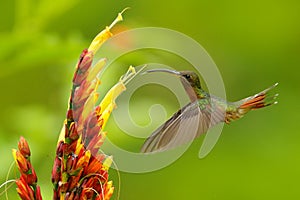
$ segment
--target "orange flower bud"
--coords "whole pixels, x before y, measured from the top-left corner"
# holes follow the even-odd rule
[[[87,75],[87,73],[86,73],[89,69],[91,66],[93,58],[94,57],[93,52],[89,51],[87,51],[82,58],[78,64],[78,72],[81,73],[82,73]]]
[[[67,119],[69,120],[73,120],[73,110],[71,109],[70,108],[67,112]],[[72,99],[71,98],[71,100],[72,100]]]
[[[112,181],[110,181],[106,183],[105,186],[105,190],[104,195],[105,193],[104,200],[109,200],[111,197],[113,193],[114,189],[114,187],[112,185]]]
[[[78,133],[74,122],[73,121],[70,125],[69,130],[69,135],[70,139],[75,140],[79,138],[79,134]]]
[[[54,163],[54,165],[52,171],[52,181],[54,184],[58,184],[59,181],[61,177],[60,178],[61,172],[61,160],[57,157],[56,156]]]
[[[29,169],[28,162],[24,156],[18,151],[14,149],[13,148],[13,152],[14,158],[17,164],[18,168],[19,169],[21,173],[27,173]]]
[[[76,165],[76,169],[86,167],[89,162],[89,158],[90,160],[91,155],[90,151],[86,151],[84,155],[80,157]]]
[[[35,185],[37,182],[37,177],[34,169],[30,166],[31,172],[30,174],[22,174],[21,176],[25,177],[24,178],[25,181],[26,179],[26,183],[29,185]]]
[[[24,137],[21,136],[18,144],[18,148],[22,155],[26,158],[27,158],[29,157],[31,153],[30,152],[29,146],[27,142]]]
[[[56,154],[56,156],[61,157],[62,157],[64,149],[64,142],[62,141],[60,141],[57,147]]]
[[[69,173],[73,171],[74,170],[76,169],[74,169],[76,162],[76,158],[74,156],[70,156],[67,158],[66,167],[66,171]]]
[[[21,176],[19,180],[16,181],[17,187],[18,185],[17,191],[19,195],[22,199],[23,200],[35,200],[34,196],[34,192],[33,192],[32,188],[30,188],[25,179],[24,176]]]
[[[88,166],[85,169],[84,175],[85,174],[95,174],[99,172],[102,167],[102,163],[98,160],[94,158],[92,158],[92,162],[90,162]]]
[[[25,200],[30,200],[30,197],[28,193],[27,192],[26,185],[25,181],[22,181],[22,179],[18,179],[20,180],[16,180],[17,190],[18,193],[21,198]]]
[[[85,51],[80,60],[77,66],[77,69],[73,78],[73,84],[74,86],[78,86],[83,83],[81,82],[84,80],[85,80],[88,74],[88,71],[91,67],[92,62],[93,58],[93,52],[91,51],[85,52],[87,51]]]

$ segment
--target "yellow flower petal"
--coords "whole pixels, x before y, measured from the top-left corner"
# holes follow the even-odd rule
[[[91,156],[91,152],[89,151],[90,150],[86,151],[84,155],[81,157],[79,159],[76,164],[76,168],[81,168],[86,166],[89,162]]]
[[[112,22],[110,26],[106,27],[106,29],[102,31],[95,37],[90,46],[88,49],[88,51],[92,51],[95,54],[103,43],[113,35],[110,31],[110,30],[114,25],[123,20],[122,15],[122,13],[127,9],[125,9],[120,13],[119,13],[115,20]]]
[[[112,103],[110,103],[102,113],[101,118],[103,119],[102,130],[103,130],[106,125],[107,122],[113,109],[114,109],[116,105],[113,101]]]
[[[66,121],[68,120],[65,120],[62,128],[59,135],[58,142],[57,140],[57,145],[61,142],[59,141],[64,141],[65,143],[65,125],[67,122]]]
[[[16,152],[18,151],[16,149],[12,149],[12,152],[14,160],[16,161],[17,159]]]
[[[79,155],[80,151],[83,149],[84,143],[83,145],[82,140],[81,136],[80,136],[77,142],[75,154],[78,155]]]
[[[89,82],[96,78],[99,73],[103,68],[105,66],[107,59],[105,58],[103,58],[99,60],[93,67],[89,73],[87,77],[87,81]]]
[[[105,97],[103,99],[100,104],[101,111],[99,112],[102,112],[107,109],[108,106],[112,107],[111,106],[110,104],[114,103],[116,98],[126,89],[125,85],[121,82],[119,82],[111,88],[107,93]]]
[[[103,169],[107,171],[110,167],[112,163],[112,156],[108,156],[103,163],[102,168],[103,166]]]

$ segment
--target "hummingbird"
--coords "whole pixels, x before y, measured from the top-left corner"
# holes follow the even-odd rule
[[[199,77],[194,71],[178,71],[166,69],[152,69],[143,73],[161,72],[173,74],[179,78],[190,100],[189,103],[175,113],[174,113],[172,117],[154,131],[146,140],[141,148],[141,152],[145,153],[156,152],[160,152],[174,148],[192,141],[200,135],[206,132],[210,127],[223,122],[228,124],[243,117],[247,113],[252,110],[254,110],[269,106],[273,104],[277,104],[276,97],[279,95],[277,94],[271,96],[268,92],[279,84],[277,83],[266,89],[254,95],[235,102],[230,102],[210,94],[203,89],[202,89]]]

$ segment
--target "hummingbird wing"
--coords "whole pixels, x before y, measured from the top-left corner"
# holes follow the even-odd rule
[[[162,125],[147,138],[141,149],[141,152],[159,152],[174,148],[192,141],[201,134],[206,132],[211,126],[215,125],[220,122],[224,121],[225,110],[223,107],[210,103],[210,99],[204,99],[189,103],[184,107],[178,111],[166,122]]]

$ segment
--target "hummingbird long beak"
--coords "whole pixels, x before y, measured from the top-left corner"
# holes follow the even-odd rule
[[[177,70],[163,69],[151,69],[153,70],[148,70],[143,73],[143,74],[147,73],[158,72],[163,72],[173,74],[179,76],[181,75],[180,72],[176,71]]]

